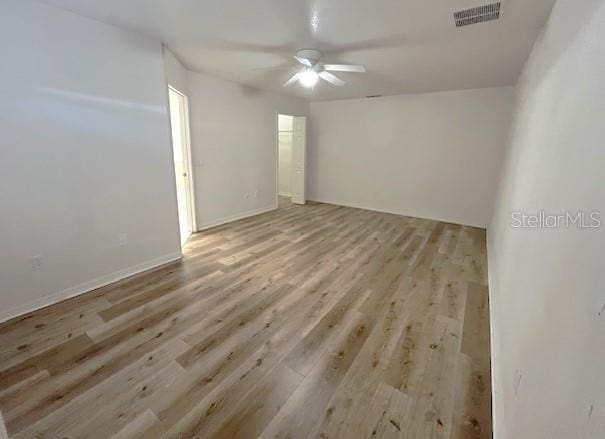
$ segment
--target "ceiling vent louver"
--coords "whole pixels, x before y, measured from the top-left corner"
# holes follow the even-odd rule
[[[500,1],[495,3],[489,4],[459,11],[454,13],[454,18],[456,27],[460,27],[487,21],[495,20],[499,18],[500,10]]]

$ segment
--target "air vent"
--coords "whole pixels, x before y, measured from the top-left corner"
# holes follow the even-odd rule
[[[463,10],[454,13],[454,18],[456,26],[457,27],[465,26],[487,21],[495,20],[499,18],[500,8],[500,2],[485,5]]]

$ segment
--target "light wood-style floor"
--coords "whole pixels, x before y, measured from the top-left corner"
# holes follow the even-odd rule
[[[16,319],[0,325],[0,408],[10,435],[21,438],[158,438],[276,438],[490,438],[491,434],[488,301],[484,231],[470,227],[317,203],[297,207],[282,200],[278,210],[195,234],[186,248],[183,262],[174,263]]]

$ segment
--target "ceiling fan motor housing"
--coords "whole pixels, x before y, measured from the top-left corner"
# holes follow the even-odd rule
[[[342,64],[325,64],[319,61],[322,55],[320,51],[316,49],[302,49],[297,51],[294,57],[298,63],[302,65],[300,70],[285,83],[282,85],[286,87],[298,81],[304,86],[309,88],[313,88],[320,78],[321,79],[335,86],[342,86],[346,82],[329,72],[335,71],[338,72],[366,72],[365,67],[360,65]]]
[[[296,56],[307,59],[314,65],[318,63],[322,55],[322,52],[316,49],[301,49],[296,52]]]

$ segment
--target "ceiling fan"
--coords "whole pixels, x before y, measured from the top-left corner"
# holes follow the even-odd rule
[[[362,73],[366,71],[364,66],[359,65],[337,64],[326,64],[319,62],[322,54],[319,50],[313,49],[303,49],[296,52],[295,59],[302,66],[301,70],[294,74],[287,82],[283,84],[284,88],[298,81],[301,85],[311,88],[315,86],[320,78],[331,84],[337,86],[342,86],[346,82],[329,72],[355,72]]]

